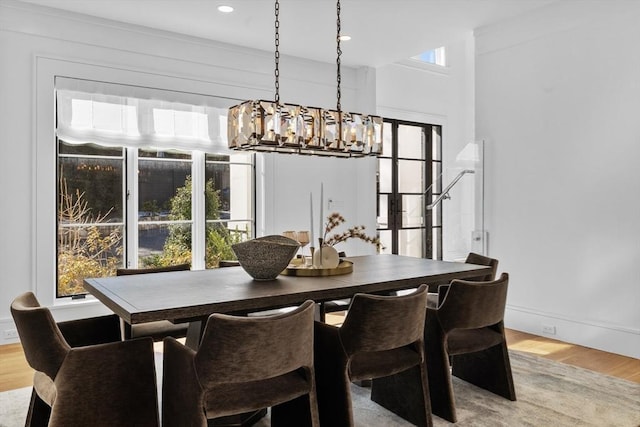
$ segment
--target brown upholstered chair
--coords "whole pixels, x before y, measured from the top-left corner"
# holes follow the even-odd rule
[[[159,426],[156,381],[152,339],[120,341],[120,322],[116,315],[56,323],[47,307],[41,307],[33,293],[27,292],[17,297],[11,304],[11,310],[28,363],[35,371],[32,395],[25,426],[115,426],[120,425]]]
[[[351,381],[372,380],[371,400],[379,404],[418,426],[432,426],[428,384],[426,374],[423,337],[427,287],[423,284],[416,292],[402,296],[387,296],[356,294],[353,298],[344,322],[340,328],[316,321],[315,351],[316,379],[321,424],[328,426],[354,426],[354,420],[351,399],[350,385]]]
[[[468,281],[491,281],[495,280],[497,272],[498,263],[497,259],[492,258],[471,252],[466,258],[465,263],[479,265],[488,266],[492,268],[487,273],[480,276],[464,279]],[[449,285],[436,285],[434,286],[430,286],[430,291],[427,298],[428,307],[436,308],[439,302],[443,301]]]
[[[163,427],[206,426],[209,420],[271,407],[271,425],[319,426],[313,359],[313,337],[314,305],[313,301],[307,301],[293,311],[279,315],[260,317],[250,317],[213,314],[209,317],[199,348],[195,351],[170,338],[164,339],[164,363],[162,409]]]
[[[494,281],[477,282],[458,280],[453,280],[443,301],[437,309],[428,308],[425,329],[426,354],[429,384],[430,389],[434,391],[431,395],[431,405],[433,413],[452,422],[456,422],[455,403],[452,385],[451,374],[457,377],[515,402],[516,398],[503,324],[509,277],[507,273],[503,273],[500,278]]]
[[[142,337],[150,337],[155,341],[160,341],[166,337],[171,336],[175,338],[181,338],[186,337],[188,328],[188,323],[173,323],[167,320],[156,321],[132,325],[122,321],[124,338],[127,339]],[[182,271],[186,271],[190,270],[190,264],[186,263],[177,265],[158,267],[131,269],[122,268],[115,271],[117,276],[166,272]]]

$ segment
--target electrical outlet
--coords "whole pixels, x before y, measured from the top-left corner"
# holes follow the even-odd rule
[[[3,339],[7,340],[10,339],[18,338],[18,334],[16,329],[10,329],[8,330],[4,330],[3,333]]]
[[[545,334],[551,335],[555,335],[556,333],[556,327],[552,325],[542,325],[542,332]]]

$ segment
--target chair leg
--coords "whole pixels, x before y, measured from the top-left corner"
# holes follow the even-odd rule
[[[325,304],[326,303],[322,302],[317,304],[316,309],[315,315],[314,319],[323,323],[326,323],[326,311]]]
[[[32,393],[25,423],[25,427],[44,427],[48,426],[51,413],[51,409],[38,395],[35,389],[32,389]]]
[[[284,427],[292,425],[303,427],[308,427],[313,426],[312,419],[309,395],[306,394],[290,401],[276,405],[271,408],[271,427]]]
[[[425,325],[425,353],[427,369],[428,385],[430,392],[430,397],[432,413],[453,423],[457,421],[455,406],[455,401],[451,379],[449,357],[444,347],[444,338],[437,322],[429,322],[428,319]]]
[[[515,401],[516,397],[506,342],[502,343],[482,351],[454,356],[452,374],[459,378],[496,394],[510,400]]]
[[[344,367],[345,362],[337,356],[326,357],[324,349],[332,347],[322,338],[325,338],[321,334],[316,334],[315,339],[317,347],[315,354],[315,376],[317,395],[317,402],[320,421],[320,425],[324,426],[339,427],[348,427],[353,426],[353,414],[350,388],[351,384]]]
[[[426,371],[418,365],[407,370],[394,375],[381,378],[373,379],[372,383],[371,400],[382,406],[406,420],[419,427],[431,427],[432,423],[429,391],[427,382]]]

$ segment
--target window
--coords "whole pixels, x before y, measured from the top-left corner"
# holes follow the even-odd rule
[[[441,46],[440,48],[429,50],[422,53],[418,55],[411,57],[411,59],[425,63],[437,65],[442,66],[446,66],[446,61],[445,48]]]
[[[129,97],[124,87],[117,86],[117,93],[108,85],[98,82],[96,93],[76,89],[77,83],[63,80],[57,86],[57,160],[58,164],[57,207],[57,297],[72,296],[84,293],[82,282],[85,277],[114,275],[116,268],[158,266],[189,262],[195,268],[216,268],[221,260],[235,258],[229,245],[252,237],[254,228],[254,155],[228,153],[221,142],[225,140],[226,109],[221,104],[232,105],[236,100],[210,98],[204,106],[180,102]]]

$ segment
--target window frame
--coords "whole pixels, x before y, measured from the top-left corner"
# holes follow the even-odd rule
[[[125,85],[162,88],[165,90],[214,96],[236,100],[255,97],[255,89],[231,86],[217,82],[192,79],[177,75],[163,74],[156,71],[149,71],[112,66],[73,59],[37,54],[34,57],[34,79],[32,135],[32,214],[32,259],[29,281],[31,290],[36,294],[41,304],[54,308],[73,310],[71,317],[95,315],[108,312],[107,308],[102,306],[91,296],[80,300],[67,297],[57,298],[57,163],[57,148],[55,130],[55,78],[59,76],[80,79],[103,81]],[[253,210],[255,224],[259,223],[258,213],[262,210],[254,203]],[[256,181],[260,175],[254,171]],[[255,183],[253,188],[259,188],[260,184]]]

